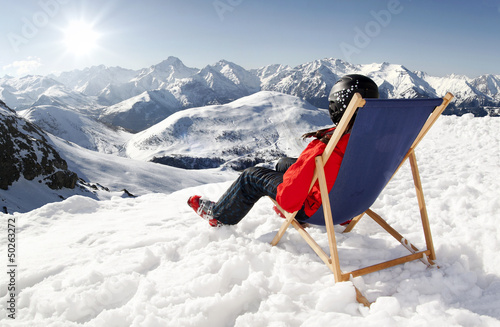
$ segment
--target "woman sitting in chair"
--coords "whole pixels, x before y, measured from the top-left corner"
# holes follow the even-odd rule
[[[217,202],[210,201],[198,195],[191,196],[188,200],[188,205],[200,216],[208,221],[210,225],[214,227],[237,224],[250,210],[261,197],[268,196],[275,200],[281,208],[289,212],[299,211],[295,217],[301,224],[306,223],[308,218],[312,216],[321,205],[321,198],[318,183],[309,191],[309,187],[314,174],[315,166],[315,158],[323,153],[335,127],[305,134],[304,137],[315,137],[297,159],[291,158],[284,158],[279,160],[276,166],[276,170],[260,167],[247,168],[220,198]],[[332,122],[337,125],[342,117],[354,93],[360,93],[363,98],[378,98],[379,94],[377,84],[367,76],[352,74],[343,77],[335,83],[329,95],[329,111]],[[346,149],[350,134],[348,128],[346,132],[341,138],[325,166],[327,186],[330,191],[333,186],[336,178]],[[279,210],[275,209],[279,215]]]

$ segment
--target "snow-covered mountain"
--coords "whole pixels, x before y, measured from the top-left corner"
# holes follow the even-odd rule
[[[55,105],[86,113],[92,116],[101,106],[96,102],[94,97],[90,97],[55,80],[49,77],[28,75],[24,77],[18,78],[8,77],[0,78],[0,98],[10,107],[18,111],[28,109],[40,105]]]
[[[132,158],[157,162],[184,168],[212,168],[222,166],[239,170],[259,163],[272,161],[282,156],[297,156],[304,147],[304,142],[300,140],[302,134],[331,124],[326,110],[318,109],[305,101],[296,97],[277,92],[262,91],[224,105],[215,105],[183,110],[173,114],[161,122],[133,136],[126,146],[126,155]]]
[[[170,193],[182,188],[213,182],[224,181],[232,177],[231,173],[222,174],[215,170],[208,170],[193,174],[177,168],[116,156],[116,149],[103,149],[99,152],[86,149],[70,141],[75,139],[81,143],[90,142],[85,132],[95,136],[94,140],[101,140],[102,144],[93,144],[92,147],[102,147],[125,142],[126,137],[117,132],[113,134],[111,129],[106,130],[97,123],[72,111],[46,106],[37,107],[30,115],[40,115],[45,119],[53,117],[55,126],[43,125],[44,129],[52,129],[62,128],[64,139],[44,132],[40,127],[27,121],[0,101],[0,205],[1,211],[14,212],[26,212],[42,206],[48,203],[60,201],[75,195],[80,195],[97,199],[107,199],[117,196],[141,195],[152,192]],[[40,124],[47,122],[37,119]],[[118,139],[110,140],[113,136]]]
[[[69,88],[89,96],[97,96],[110,84],[115,84],[126,83],[135,77],[139,73],[136,71],[119,67],[109,67],[102,65],[98,66],[94,66],[80,70],[76,70],[67,72],[63,72],[58,75],[48,75],[53,79],[65,85]]]
[[[274,65],[264,67],[257,70],[257,76],[259,76],[262,82],[261,86],[263,90],[275,91],[297,96],[302,98],[314,105],[321,108],[328,108],[328,103],[327,99],[330,90],[334,83],[343,75],[356,72],[356,66],[350,64],[338,59],[324,59],[311,62],[292,68],[288,66]]]
[[[68,171],[76,173],[79,179],[74,188],[64,188],[52,189],[45,184],[39,182],[44,176],[39,176],[31,180],[24,176],[11,183],[6,190],[0,188],[0,212],[6,211],[10,213],[17,212],[27,212],[51,203],[62,201],[73,196],[78,199],[73,203],[75,209],[90,199],[107,200],[114,198],[125,198],[144,195],[152,193],[170,194],[181,189],[197,186],[208,183],[215,183],[234,179],[234,173],[228,171],[223,174],[218,170],[209,170],[197,171],[195,175],[190,171],[149,162],[145,162],[89,150],[55,136],[48,134],[46,140],[67,165]],[[3,183],[3,175],[13,171],[5,171],[4,159],[0,163],[0,182]],[[30,159],[25,157],[24,162]]]
[[[119,80],[111,82],[98,93],[96,93],[99,103],[106,105],[113,105],[149,91],[158,90],[167,90],[172,93],[180,104],[180,108],[185,108],[217,103],[225,103],[256,92],[260,89],[260,80],[254,74],[235,64],[224,60],[200,69],[186,67],[178,58],[170,57],[163,62],[141,70],[133,77],[126,81]],[[77,79],[78,72],[74,72],[73,79]],[[85,78],[85,83],[89,82]]]
[[[145,115],[148,105],[143,101],[144,93],[159,90],[176,100],[165,103],[165,115],[184,109],[213,104],[223,104],[254,93],[260,90],[276,91],[300,97],[318,107],[326,108],[328,92],[339,77],[351,73],[360,73],[372,77],[380,87],[382,96],[390,98],[401,97],[427,97],[442,96],[448,91],[455,94],[455,102],[447,109],[447,114],[471,112],[479,116],[487,114],[486,109],[493,114],[498,110],[491,110],[500,106],[500,75],[484,75],[473,79],[452,74],[445,77],[435,77],[419,71],[412,71],[403,66],[389,63],[357,65],[338,59],[328,58],[313,61],[294,67],[273,64],[254,70],[247,70],[236,64],[223,60],[200,69],[185,66],[179,58],[170,57],[158,64],[137,71],[114,67],[97,66],[49,76],[28,76],[21,78],[3,77],[0,81],[0,98],[16,110],[28,109],[38,101],[48,104],[46,98],[39,99],[41,95],[49,96],[51,102],[59,101],[67,105],[70,97],[79,101],[81,107],[97,109],[118,104],[125,101],[130,110],[134,109],[133,101],[138,101]],[[57,89],[66,88],[60,95],[51,96],[44,93],[50,88],[57,85]],[[152,101],[150,109],[154,111],[157,104]],[[126,108],[120,105],[120,111],[123,115]],[[113,118],[103,118],[109,122]],[[144,124],[144,128],[154,123]],[[115,108],[110,112],[117,112]]]
[[[66,162],[48,140],[48,135],[46,134],[36,126],[22,118],[0,101],[0,189],[7,190],[15,183],[21,179],[42,185],[53,190],[58,190],[64,188],[73,189],[76,185],[78,177],[73,171],[69,170]]]
[[[18,112],[20,116],[35,124],[46,132],[88,149],[104,153],[119,154],[123,150],[123,146],[132,135],[120,127],[116,127],[106,124],[80,112],[61,106],[53,104],[38,105],[26,110]]]
[[[138,95],[106,108],[102,111],[99,117],[100,121],[104,122],[113,126],[119,126],[133,132],[138,132],[150,127],[164,119],[170,115],[182,109],[182,107],[179,101],[167,89],[158,89],[156,90],[146,91]]]
[[[146,69],[142,69],[139,74],[130,80],[137,87],[141,87],[145,90],[148,90],[162,88],[167,88],[169,84],[175,82],[176,80],[190,77],[198,72],[198,69],[185,66],[180,59],[170,56],[165,60]]]
[[[27,76],[16,78],[8,76],[0,79],[0,91],[1,99],[10,107],[16,110],[22,110],[28,108],[38,101],[39,97],[54,86],[61,87],[64,85],[49,77],[28,75]]]
[[[496,75],[486,74],[488,75],[483,75],[473,80],[471,83],[475,88],[484,94],[493,98],[497,101],[500,100],[500,76]]]
[[[97,94],[99,102],[104,105],[113,105],[138,95],[145,92],[160,89],[167,89],[179,79],[187,78],[197,73],[199,69],[186,67],[178,58],[170,57],[160,63],[138,71],[134,76],[126,80],[118,80],[110,81],[106,87]]]
[[[105,122],[137,132],[145,129],[164,119],[174,112],[184,109],[212,104],[224,104],[260,90],[260,80],[254,74],[235,64],[222,60],[213,65],[209,65],[200,70],[186,67],[178,58],[170,57],[167,60],[140,71],[137,76],[124,83],[112,83],[106,86],[97,97],[98,103],[110,105],[99,117]]]
[[[344,61],[330,58],[313,61],[293,68],[273,65],[259,69],[256,73],[262,80],[262,89],[276,91],[298,96],[318,107],[328,108],[328,94],[334,83],[343,75],[355,73],[367,75],[373,79],[379,87],[382,98],[442,97],[448,92],[454,93],[455,97],[454,102],[444,114],[461,114],[471,112],[480,117],[487,114],[483,107],[500,107],[500,76],[486,75],[473,79],[464,76],[452,75],[445,77],[434,77],[418,71],[412,71],[401,65],[391,64],[386,62],[379,64],[354,65]]]

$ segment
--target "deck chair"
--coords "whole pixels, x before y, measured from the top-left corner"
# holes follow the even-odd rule
[[[360,276],[414,260],[420,260],[429,265],[434,265],[435,253],[415,153],[416,147],[452,99],[453,95],[449,93],[442,99],[364,99],[356,92],[322,155],[315,158],[316,162],[315,174],[311,182],[311,187],[318,181],[322,199],[322,207],[307,222],[326,226],[330,255],[325,252],[295,218],[296,213],[289,213],[280,208],[276,201],[273,201],[286,217],[285,221],[271,243],[274,247],[278,243],[291,224],[332,271],[335,277],[335,282],[347,281],[354,277]],[[336,240],[333,226],[351,220],[344,232],[351,231],[365,213],[410,251],[409,255],[349,272],[343,272],[340,267]],[[425,250],[419,250],[370,208],[392,177],[407,159],[409,159],[416,191],[416,195],[421,217],[426,246]],[[324,166],[357,110],[356,117],[342,163],[333,188],[328,193],[325,176]],[[365,297],[356,289],[358,301],[366,305],[370,305]]]

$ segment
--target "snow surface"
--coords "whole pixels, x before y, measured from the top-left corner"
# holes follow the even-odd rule
[[[290,229],[276,248],[268,244],[283,221],[274,215],[269,199],[262,199],[240,224],[216,229],[210,227],[185,204],[188,195],[199,194],[215,199],[230,185],[230,181],[210,183],[193,187],[175,183],[176,192],[150,193],[134,198],[112,197],[105,201],[77,195],[57,203],[52,203],[26,213],[0,214],[4,222],[9,218],[16,219],[18,259],[17,314],[15,321],[6,318],[7,280],[2,277],[0,288],[0,326],[368,326],[500,326],[500,233],[499,222],[500,154],[500,120],[489,117],[481,118],[442,116],[416,150],[440,269],[429,269],[419,261],[409,263],[357,278],[350,282],[334,283],[333,275],[294,230]],[[418,247],[424,245],[409,167],[406,163],[372,207]],[[389,259],[407,251],[365,217],[350,234],[337,234],[341,264],[344,269],[352,269],[376,260]],[[68,160],[71,167],[79,166],[81,174],[92,174],[104,184],[114,185],[122,168],[132,175],[145,174],[154,164],[134,165],[130,159],[100,154],[87,162]],[[79,158],[85,150],[69,144],[65,147],[59,144],[65,157]],[[356,302],[353,283],[373,302],[369,309]],[[327,243],[324,227],[310,227],[309,231],[326,249]],[[180,179],[207,172],[177,170]],[[129,181],[147,189],[149,182],[137,177]],[[0,226],[2,245],[8,231],[5,223]],[[117,167],[116,175],[108,174],[112,163]],[[150,171],[160,180],[164,178],[159,171]],[[1,247],[0,257],[6,258],[6,247]],[[336,226],[336,231],[340,233],[344,227]]]
[[[235,172],[223,172],[213,169],[198,171],[191,171],[154,163],[139,161],[91,151],[74,144],[69,143],[56,137],[50,136],[62,157],[67,161],[69,169],[77,173],[79,177],[91,182],[98,182],[111,190],[120,190],[124,188],[135,195],[144,195],[150,193],[161,193],[168,194],[184,188],[209,183],[215,183],[229,180],[234,178]],[[100,195],[105,197],[106,193]]]

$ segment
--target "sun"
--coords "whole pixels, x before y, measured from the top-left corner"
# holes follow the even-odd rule
[[[67,51],[77,56],[86,55],[90,54],[97,46],[97,42],[100,35],[94,30],[92,25],[83,21],[73,21],[68,25],[64,31],[64,43],[66,47]]]

